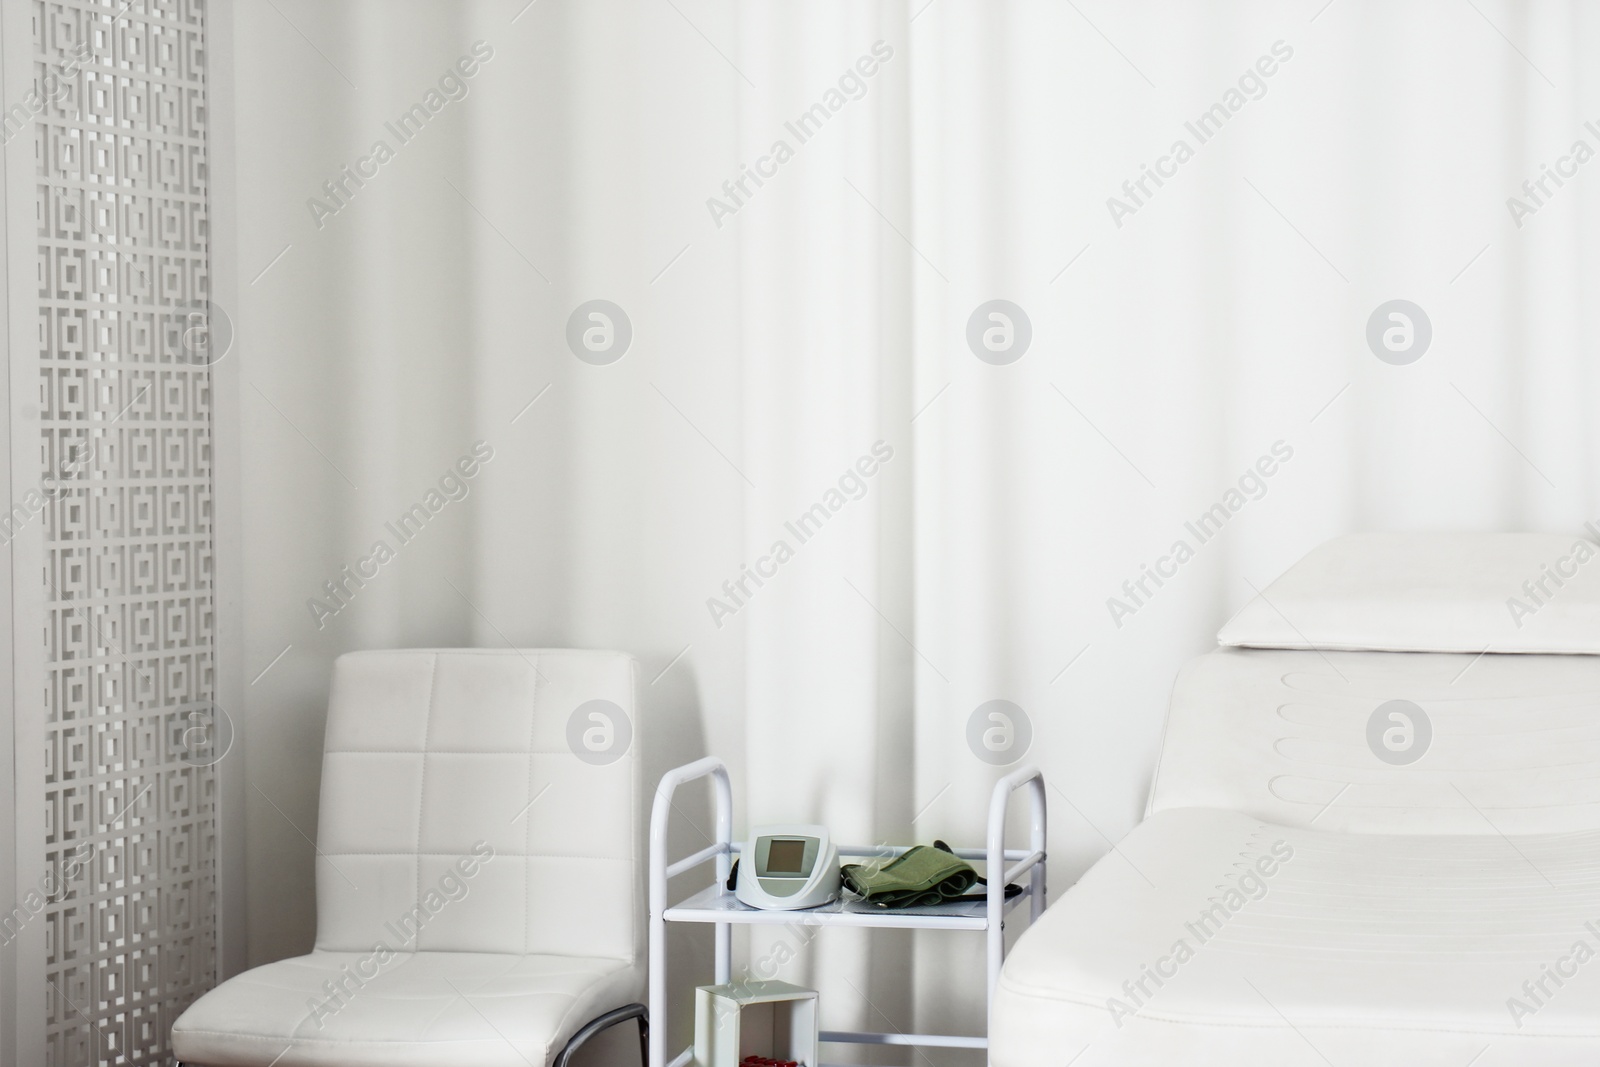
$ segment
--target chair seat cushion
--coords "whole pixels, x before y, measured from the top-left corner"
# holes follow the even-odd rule
[[[583,1023],[604,1012],[640,999],[639,969],[622,961],[559,956],[429,952],[392,954],[385,962],[369,953],[316,952],[259,967],[231,979],[200,998],[173,1025],[173,1051],[180,1061],[200,1067],[481,1067],[543,1067]]]
[[[991,1023],[991,1062],[999,1067],[1034,1067],[1041,1062],[1088,1067],[1131,1064],[1238,1065],[1272,1064],[1463,1065],[1474,1061],[1535,1067],[1600,1063],[1600,831],[1505,837],[1486,820],[1483,835],[1361,835],[1281,827],[1232,811],[1174,808],[1147,819],[1025,932],[1004,965]]]

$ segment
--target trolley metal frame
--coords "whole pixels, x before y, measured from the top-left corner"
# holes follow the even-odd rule
[[[1043,913],[1046,895],[1046,799],[1043,775],[1031,765],[1018,769],[997,781],[990,799],[986,847],[954,849],[956,856],[986,863],[987,889],[985,900],[885,912],[857,901],[842,901],[805,911],[764,911],[742,905],[726,887],[733,858],[743,847],[733,840],[732,787],[725,764],[712,756],[668,771],[657,786],[651,819],[649,849],[649,1067],[688,1067],[693,1057],[692,1045],[667,1060],[667,922],[707,923],[715,927],[714,975],[717,984],[731,981],[733,924],[979,931],[986,933],[987,1001],[990,1011],[1005,952],[1004,924],[1006,916],[1026,899],[1030,924]],[[715,840],[709,846],[676,861],[669,859],[666,836],[675,793],[681,786],[707,777],[712,783]],[[987,1049],[988,1036],[837,1031],[821,1031],[820,1042]],[[1025,789],[1030,804],[1029,845],[1024,849],[1005,849],[1005,830],[1012,794]],[[710,862],[715,865],[711,884],[675,904],[669,904],[669,880]],[[841,857],[890,857],[904,853],[906,848],[875,846],[840,846]],[[1007,900],[1005,885],[1027,876],[1022,892]]]

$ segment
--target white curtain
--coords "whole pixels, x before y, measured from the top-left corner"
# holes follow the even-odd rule
[[[1050,779],[1052,888],[1057,894],[1139,819],[1174,672],[1247,597],[1315,543],[1349,529],[1576,529],[1598,514],[1594,290],[1600,135],[1593,71],[1600,15],[1579,3],[985,3],[957,0],[777,6],[702,0],[567,5],[510,1],[396,11],[397,4],[242,6],[240,52],[242,277],[294,244],[240,308],[241,359],[276,409],[247,399],[247,489],[259,503],[246,542],[253,663],[293,649],[252,691],[251,778],[283,813],[258,802],[251,831],[267,892],[251,902],[256,959],[285,955],[310,937],[305,846],[277,817],[313,815],[315,770],[295,754],[319,724],[327,658],[348,647],[431,642],[606,645],[642,656],[654,770],[710,751],[730,759],[746,820],[820,820],[848,840],[979,842],[989,788],[1007,767],[968,735],[980,704],[1011,701],[1014,735]],[[784,972],[818,980],[828,1027],[979,1028],[983,1004],[977,939],[829,938],[813,941]],[[302,599],[478,437],[497,453],[445,535],[417,546],[325,629],[308,629]],[[309,229],[303,199],[477,39],[496,49],[465,99],[321,230]],[[628,353],[609,367],[580,362],[563,341],[568,315],[592,298],[624,307],[635,331]],[[1027,325],[1026,351],[984,348]],[[350,386],[331,400],[319,386],[331,372]],[[754,938],[751,959],[772,959],[774,941]],[[320,404],[349,423],[311,421]]]

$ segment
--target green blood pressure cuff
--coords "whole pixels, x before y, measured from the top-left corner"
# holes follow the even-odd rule
[[[933,846],[919,845],[884,863],[848,864],[841,867],[841,876],[846,887],[869,903],[884,908],[923,907],[965,898],[973,887],[984,883],[970,864],[950,852],[942,841]]]

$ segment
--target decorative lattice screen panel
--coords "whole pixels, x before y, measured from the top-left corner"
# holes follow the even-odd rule
[[[203,0],[51,0],[32,4],[36,87],[46,100],[31,129],[36,165],[42,482],[51,498],[44,510],[46,684],[37,713],[45,716],[46,863],[69,877],[45,910],[46,1052],[49,1066],[168,1063],[169,1024],[215,977],[216,805],[214,768],[196,755],[191,731],[214,697],[210,372],[192,349],[171,343],[173,326],[208,298],[206,86]]]

